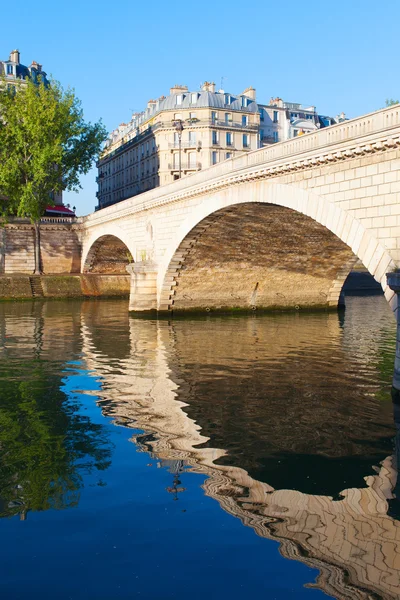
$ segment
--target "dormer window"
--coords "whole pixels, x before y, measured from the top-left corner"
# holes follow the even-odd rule
[[[242,107],[246,107],[247,105],[246,99],[247,100],[245,96],[241,96],[241,105]]]
[[[177,105],[181,105],[183,100],[183,96],[182,94],[178,94],[176,100]]]
[[[230,94],[225,94],[224,96],[225,104],[228,104],[228,106],[231,102],[231,98]]]
[[[192,93],[191,96],[191,102],[192,104],[197,103],[198,95],[197,93]]]
[[[7,75],[13,75],[13,66],[9,64],[7,66]]]

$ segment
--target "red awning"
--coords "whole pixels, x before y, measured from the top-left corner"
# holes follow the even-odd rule
[[[76,214],[71,210],[63,205],[57,205],[53,206],[48,206],[46,209],[46,213],[60,213],[71,216],[73,216]]]

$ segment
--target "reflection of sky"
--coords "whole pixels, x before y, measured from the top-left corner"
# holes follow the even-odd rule
[[[279,599],[302,598],[311,594],[303,585],[316,577],[317,572],[299,563],[285,560],[279,553],[277,543],[257,537],[251,529],[242,526],[241,522],[224,512],[214,500],[205,496],[201,487],[205,476],[183,471],[179,476],[185,490],[176,503],[166,489],[174,484],[169,464],[164,468],[157,468],[157,460],[136,448],[130,439],[140,431],[113,425],[113,419],[103,417],[95,399],[102,383],[97,375],[84,369],[78,361],[72,361],[63,373],[62,389],[70,399],[80,404],[80,412],[93,422],[106,426],[114,448],[111,467],[102,473],[95,470],[85,476],[78,506],[70,510],[32,513],[24,523],[16,518],[0,521],[2,575],[0,589],[4,598],[39,598],[48,597],[104,600],[140,597],[151,598],[228,598],[273,597]],[[318,591],[312,591],[313,598],[327,597]]]

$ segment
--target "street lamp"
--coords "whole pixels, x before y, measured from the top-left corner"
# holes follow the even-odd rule
[[[179,119],[174,122],[175,128],[176,131],[178,135],[179,151],[179,180],[181,177],[181,145],[182,133],[184,129],[182,120],[180,119]]]

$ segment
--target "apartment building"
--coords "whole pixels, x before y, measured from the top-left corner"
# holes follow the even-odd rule
[[[40,76],[47,85],[48,82],[46,73],[42,70],[42,66],[34,60],[28,67],[20,63],[20,54],[19,50],[12,50],[8,60],[2,61],[0,59],[0,78],[5,78],[8,87],[16,88],[17,84],[22,84],[25,80],[30,79],[34,82],[38,82]]]
[[[46,74],[42,69],[42,65],[34,61],[28,66],[23,65],[20,60],[20,54],[19,50],[12,50],[8,60],[0,61],[0,84],[1,86],[3,78],[8,89],[15,91],[28,80],[38,83],[41,79],[46,85],[50,85]],[[63,206],[62,192],[55,194],[52,200],[55,206],[49,206],[45,215],[56,216],[74,216],[74,212],[67,207]]]
[[[110,135],[98,164],[98,208],[102,208],[160,185],[165,185],[179,178],[259,147],[259,134],[260,116],[253,88],[247,88],[242,94],[234,95],[220,90],[215,92],[215,83],[205,82],[199,91],[190,92],[187,86],[175,85],[168,96],[149,101],[145,112],[133,115],[128,124],[122,124]]]
[[[318,115],[315,107],[285,102],[279,98],[272,98],[269,104],[257,104],[256,91],[253,87],[246,88],[241,94],[235,95],[222,90],[215,91],[215,83],[205,82],[199,91],[190,91],[185,85],[176,85],[170,89],[170,94],[148,102],[145,112],[133,114],[129,123],[123,123],[110,134],[98,163],[97,192],[98,203],[97,210],[161,185],[165,185],[175,180],[248,151],[273,143],[284,141],[334,123],[334,119]]]
[[[287,140],[319,129],[333,124],[337,121],[331,117],[323,116],[318,114],[315,106],[303,105],[298,103],[286,102],[279,98],[271,98],[269,104],[259,104],[260,120],[260,145],[261,147],[269,144]]]

